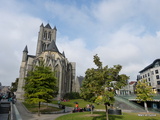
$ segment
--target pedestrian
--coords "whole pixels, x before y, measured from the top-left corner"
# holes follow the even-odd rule
[[[62,100],[58,100],[58,105],[60,105],[61,101]]]
[[[78,109],[79,106],[77,102],[75,105],[76,110],[77,109]]]
[[[92,110],[93,112],[94,108],[94,105],[92,104],[91,103],[90,107]]]

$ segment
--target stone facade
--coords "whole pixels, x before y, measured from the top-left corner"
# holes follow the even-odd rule
[[[76,77],[75,86],[75,92],[81,93],[79,92],[81,92],[80,89],[82,85],[82,80],[83,82],[84,78],[83,76],[78,76]]]
[[[35,56],[31,55],[28,55],[28,50],[27,45],[25,48],[23,52],[22,60],[19,73],[19,77],[18,88],[16,94],[17,98],[21,99],[25,98],[23,97],[24,93],[23,87],[25,84],[25,79],[24,79],[27,75],[28,71],[29,71],[33,70],[33,66],[35,65],[39,65],[40,60],[43,60],[46,66],[50,66],[52,69],[52,71],[55,71],[55,74],[57,78],[57,85],[59,89],[57,98],[59,99],[59,98],[63,97],[64,94],[70,92],[74,92],[75,90],[75,69],[76,67],[75,62],[69,62],[67,58],[65,56],[64,52],[60,53],[56,45],[56,34],[57,30],[55,26],[53,29],[52,29],[50,25],[48,23],[45,27],[43,24],[40,26],[40,30],[39,32],[37,45],[36,54]]]

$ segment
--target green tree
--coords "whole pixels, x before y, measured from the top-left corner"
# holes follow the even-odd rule
[[[19,78],[18,79],[17,77],[15,82],[12,82],[11,87],[11,92],[16,92],[17,90],[17,89]]]
[[[148,82],[144,79],[143,78],[140,82],[139,80],[136,86],[136,95],[137,95],[136,99],[140,99],[139,100],[144,102],[144,107],[147,112],[148,112],[147,101],[152,100],[154,100],[152,98],[154,95],[154,91],[152,90],[152,86],[150,86]]]
[[[25,87],[24,85],[25,95],[25,101],[31,104],[39,104],[38,113],[39,116],[40,114],[40,104],[41,102],[45,102],[49,103],[57,94],[58,90],[56,80],[54,73],[54,72],[51,71],[50,67],[44,66],[43,61],[39,66],[35,66],[34,70],[29,72],[28,76],[25,78],[26,82]]]
[[[99,57],[96,54],[94,57],[94,62],[97,67],[96,69],[92,68],[87,70],[85,73],[85,77],[82,84],[81,91],[81,97],[86,100],[91,102],[95,102],[99,104],[104,104],[106,109],[106,120],[108,120],[108,106],[114,103],[114,100],[115,90],[117,90],[121,88],[127,84],[127,80],[130,78],[124,74],[119,75],[120,70],[121,72],[122,66],[120,65],[114,65],[114,66],[110,68],[107,66],[103,67]]]

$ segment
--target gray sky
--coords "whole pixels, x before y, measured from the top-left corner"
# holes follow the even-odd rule
[[[160,1],[158,0],[89,0],[91,1],[83,0],[79,1],[71,0],[23,0],[1,0],[0,9],[0,54],[1,58],[0,65],[0,82],[4,85],[11,85],[19,75],[19,70],[22,57],[22,52],[27,44],[29,52],[29,54],[34,56],[36,50],[39,27],[43,22],[45,26],[48,22],[52,27],[57,26],[57,45],[60,52],[65,51],[66,56],[70,62],[76,62],[76,76],[83,75],[88,68],[96,67],[93,63],[93,56],[97,53],[104,65],[111,67],[114,65],[119,64],[123,66],[122,72],[130,76],[130,80],[136,80],[137,73],[148,65],[152,63],[155,59],[160,58],[159,52],[160,50],[160,12]]]

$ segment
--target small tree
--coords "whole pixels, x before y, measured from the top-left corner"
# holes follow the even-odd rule
[[[118,65],[114,65],[113,67],[109,68],[108,67],[108,66],[103,67],[99,57],[96,54],[94,57],[94,62],[97,67],[97,69],[92,68],[87,70],[85,74],[85,79],[84,77],[83,83],[81,89],[81,97],[88,101],[93,102],[95,102],[99,104],[104,104],[106,109],[106,120],[108,120],[108,107],[109,105],[114,103],[114,99],[115,91],[113,90],[118,89],[119,89],[126,85],[129,78],[129,77],[124,74],[119,75],[120,70],[121,72],[122,66]]]
[[[50,67],[47,67],[42,64],[44,63],[41,63],[40,66],[36,66],[34,70],[29,72],[28,76],[25,78],[26,82],[25,87],[24,85],[25,95],[25,101],[29,103],[34,104],[38,103],[39,105],[38,111],[38,115],[40,115],[40,103],[43,102],[51,102],[55,95],[57,95],[58,87],[57,89],[56,79],[54,74],[55,73],[51,71]]]
[[[153,91],[151,86],[149,84],[145,79],[142,79],[140,82],[139,80],[136,86],[136,92],[137,96],[136,99],[140,99],[139,100],[144,102],[144,107],[147,112],[148,112],[147,101],[150,100],[154,100],[152,98],[154,95],[154,91]]]
[[[11,92],[16,92],[17,90],[17,89],[19,78],[16,78],[15,82],[12,82],[11,85]]]

